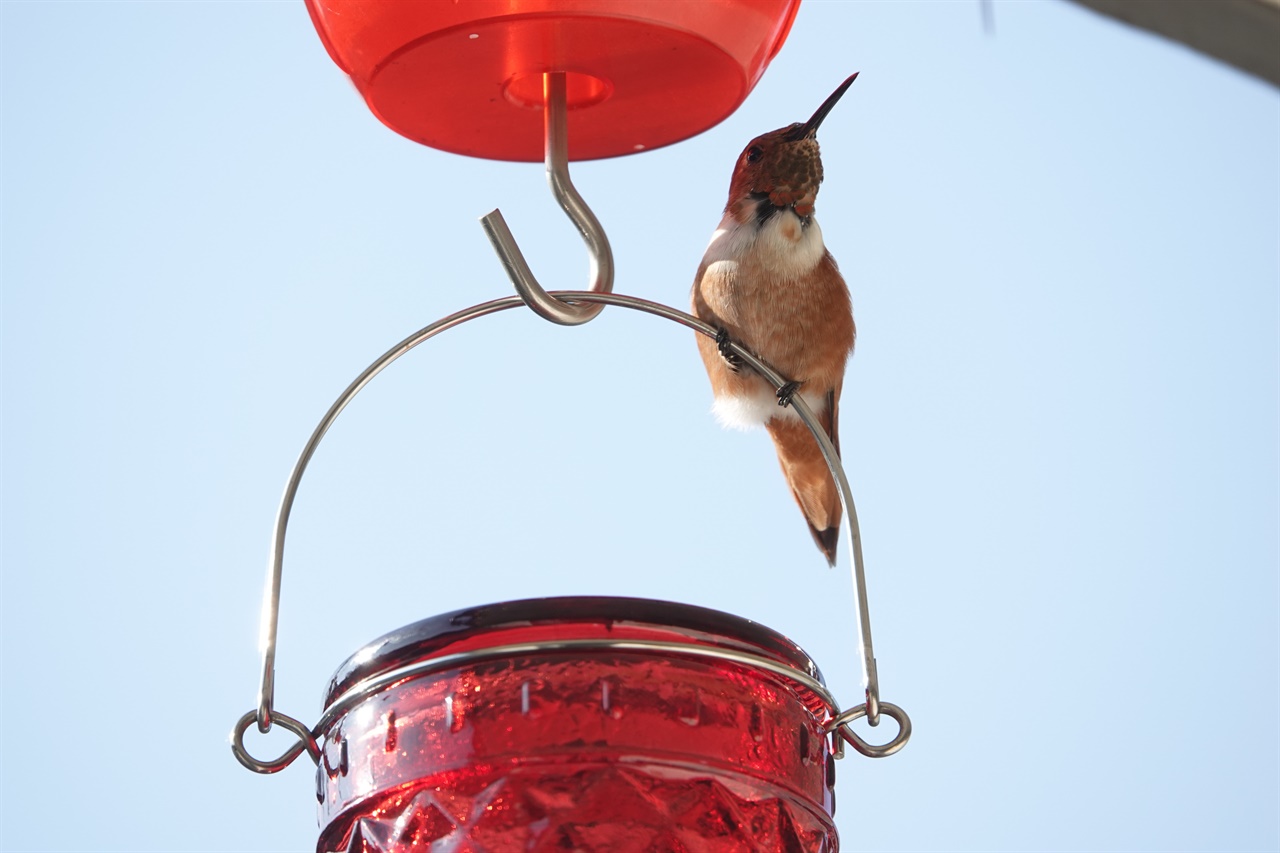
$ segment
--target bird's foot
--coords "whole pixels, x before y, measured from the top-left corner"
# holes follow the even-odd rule
[[[718,329],[715,339],[719,353],[726,363],[732,372],[737,373],[744,363],[739,355],[730,349],[730,338],[726,330]]]
[[[802,383],[796,381],[792,381],[786,383],[777,390],[776,395],[779,407],[789,407],[795,394],[799,389]]]

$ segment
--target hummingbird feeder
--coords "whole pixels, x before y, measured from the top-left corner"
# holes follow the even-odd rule
[[[835,851],[834,764],[848,745],[869,758],[891,755],[907,743],[912,729],[905,711],[879,699],[859,532],[852,497],[837,451],[799,394],[789,403],[814,436],[839,489],[852,558],[865,701],[843,711],[807,654],[783,636],[749,620],[693,605],[625,598],[557,598],[489,604],[435,616],[387,634],[353,654],[331,678],[320,720],[312,728],[274,708],[275,653],[286,530],[303,473],[327,430],[360,390],[392,362],[441,332],[494,313],[525,306],[559,325],[585,324],[609,304],[667,319],[714,339],[718,331],[685,311],[613,292],[613,258],[604,231],[569,179],[567,161],[615,156],[674,143],[720,122],[746,98],[785,39],[800,0],[726,0],[692,3],[645,0],[479,0],[419,3],[396,0],[306,0],[313,22],[332,58],[353,80],[373,113],[393,130],[431,147],[490,159],[531,160],[543,155],[551,191],[584,238],[592,264],[589,290],[548,292],[537,282],[497,209],[480,220],[518,293],[467,308],[422,328],[381,355],[345,389],[318,424],[291,471],[276,517],[262,617],[262,668],[257,707],[243,715],[232,732],[232,753],[251,771],[274,774],[305,753],[317,764],[318,853],[401,853],[435,851]],[[263,734],[278,725],[298,738],[281,756],[266,761],[249,754],[244,735],[254,725]],[[895,719],[899,732],[885,745],[868,744],[849,725],[862,716],[876,726],[882,714]],[[723,344],[778,390],[789,381],[736,342]]]

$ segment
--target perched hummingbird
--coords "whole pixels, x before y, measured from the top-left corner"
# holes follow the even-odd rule
[[[848,288],[824,242],[813,209],[823,173],[816,133],[823,120],[856,78],[855,72],[832,93],[807,122],[793,124],[752,139],[735,163],[726,208],[698,269],[692,292],[692,313],[721,332],[714,340],[698,334],[697,343],[713,388],[715,414],[726,425],[746,428],[763,423],[775,444],[782,471],[818,545],[830,564],[835,565],[841,510],[837,488],[812,434],[788,405],[797,392],[818,417],[838,451],[838,406],[846,364],[855,343],[855,328]],[[742,365],[726,344],[732,339],[792,381],[779,391]]]

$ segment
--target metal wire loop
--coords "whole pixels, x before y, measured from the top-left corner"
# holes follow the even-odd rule
[[[866,742],[850,727],[850,723],[867,715],[867,705],[863,704],[840,713],[827,724],[826,729],[827,733],[835,733],[839,738],[848,743],[859,753],[869,758],[882,758],[895,754],[905,745],[911,736],[912,730],[910,718],[900,707],[888,702],[880,702],[879,706],[882,713],[896,721],[899,728],[897,735],[889,742],[883,745],[873,745]],[[837,750],[837,757],[843,757],[843,748]]]
[[[645,653],[692,659],[727,662],[768,673],[788,681],[798,694],[810,693],[825,707],[827,714],[836,714],[839,707],[830,691],[819,678],[794,666],[746,651],[674,641],[592,638],[573,640],[543,640],[494,646],[441,655],[418,661],[370,677],[356,683],[328,704],[314,730],[317,737],[324,737],[336,722],[364,700],[395,684],[439,672],[471,665],[478,662],[535,655],[561,654],[578,656],[591,652]]]
[[[544,74],[544,105],[545,165],[548,182],[555,198],[578,230],[587,246],[590,263],[590,292],[611,293],[614,283],[614,263],[610,244],[599,221],[573,185],[568,172],[567,136],[566,74],[562,72]],[[579,325],[597,317],[604,304],[572,304],[548,293],[534,276],[499,210],[495,210],[481,218],[482,226],[518,293],[529,307],[544,318],[562,325]]]
[[[278,758],[268,761],[261,761],[250,755],[244,745],[244,736],[249,727],[257,721],[257,710],[247,713],[238,721],[231,735],[232,751],[241,764],[252,771],[265,774],[278,772],[291,764],[304,750],[318,764],[320,760],[320,751],[317,741],[308,728],[298,720],[278,712],[272,713],[272,724],[278,725],[297,736],[298,740]]]

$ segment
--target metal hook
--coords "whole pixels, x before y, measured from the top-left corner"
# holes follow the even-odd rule
[[[548,182],[555,198],[579,231],[588,248],[590,263],[590,292],[611,293],[614,282],[614,264],[610,244],[598,220],[574,187],[568,172],[566,74],[562,72],[544,73],[544,104],[545,162]],[[600,303],[586,305],[567,302],[552,296],[542,287],[534,276],[499,210],[495,209],[480,220],[483,227],[517,292],[528,306],[545,319],[563,325],[578,325],[593,319],[605,306]]]

